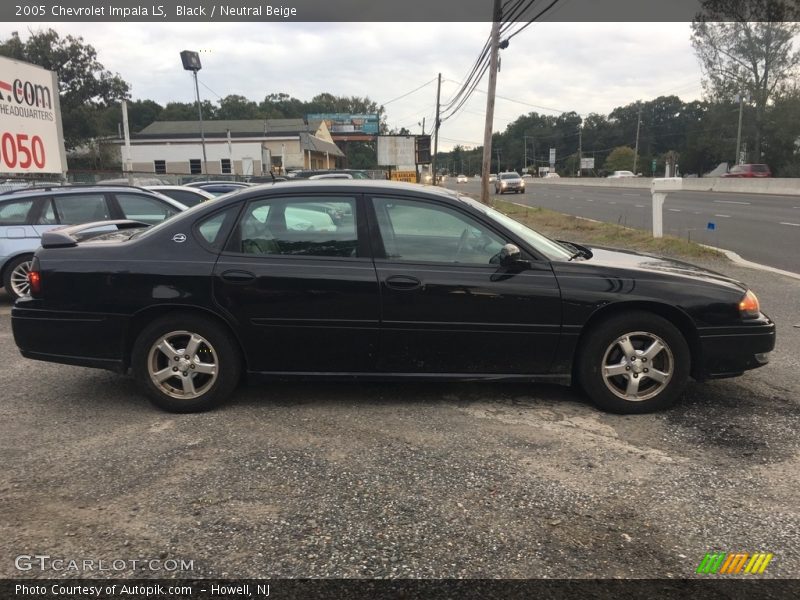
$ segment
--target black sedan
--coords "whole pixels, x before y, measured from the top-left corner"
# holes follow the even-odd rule
[[[274,378],[345,378],[393,380],[486,380],[578,382],[599,407],[624,414],[666,408],[679,397],[689,376],[699,380],[734,376],[765,364],[775,343],[775,324],[761,312],[755,295],[738,281],[687,264],[635,253],[593,248],[548,239],[504,215],[455,192],[409,184],[346,180],[258,186],[195,207],[163,223],[146,229],[131,221],[118,222],[118,232],[90,237],[80,225],[45,233],[30,273],[31,296],[18,300],[12,311],[13,333],[24,357],[132,373],[157,406],[180,413],[207,409],[228,398],[244,375]]]

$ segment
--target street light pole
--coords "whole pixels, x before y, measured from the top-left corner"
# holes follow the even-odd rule
[[[208,175],[207,166],[207,160],[201,104],[200,102],[198,78],[197,73],[202,67],[199,58],[199,54],[193,51],[183,50],[180,54],[182,60],[183,68],[193,72],[198,110],[200,131],[203,158],[203,162],[201,170],[201,174]]]

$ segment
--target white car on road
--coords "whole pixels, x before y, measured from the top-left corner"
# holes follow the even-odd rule
[[[615,171],[610,175],[607,176],[607,178],[622,178],[637,177],[633,172],[625,170],[621,170],[619,171]]]

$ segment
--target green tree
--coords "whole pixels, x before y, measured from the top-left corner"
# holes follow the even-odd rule
[[[604,165],[604,169],[608,171],[625,170],[633,171],[634,153],[634,149],[627,146],[621,146],[613,149],[606,159]]]
[[[703,0],[703,13],[693,22],[691,40],[703,71],[703,84],[707,93],[717,100],[729,100],[742,93],[749,97],[755,108],[755,154],[760,160],[767,107],[774,98],[783,94],[796,79],[800,65],[800,50],[794,50],[793,41],[800,32],[800,13],[795,3],[779,0],[766,0],[762,2],[744,2],[740,0]]]
[[[229,95],[219,101],[219,107],[216,113],[216,118],[228,120],[251,119],[257,119],[261,117],[261,113],[257,104],[240,95]]]
[[[61,111],[66,147],[72,149],[101,134],[103,111],[114,103],[128,97],[129,85],[119,75],[110,73],[98,60],[96,50],[80,37],[67,36],[62,39],[55,30],[49,29],[45,31],[32,32],[24,42],[15,31],[9,38],[0,42],[0,55],[34,64],[55,72],[58,78]]]

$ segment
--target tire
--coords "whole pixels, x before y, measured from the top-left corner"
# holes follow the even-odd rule
[[[578,374],[582,388],[597,406],[607,411],[622,414],[636,414],[662,410],[674,404],[684,389],[690,372],[690,353],[688,345],[681,332],[669,321],[655,314],[642,311],[634,311],[612,317],[593,328],[587,335],[579,353]]]
[[[173,314],[152,322],[137,338],[132,353],[132,370],[136,380],[153,403],[164,410],[177,413],[201,412],[216,407],[230,396],[238,384],[241,371],[241,357],[230,334],[220,325],[207,317],[184,314]],[[192,350],[189,343],[192,338],[196,347]],[[158,373],[162,373],[164,378],[159,382]]]
[[[12,302],[29,292],[29,285],[27,281],[27,274],[30,268],[34,255],[23,255],[10,260],[6,267],[3,278],[3,285]]]

